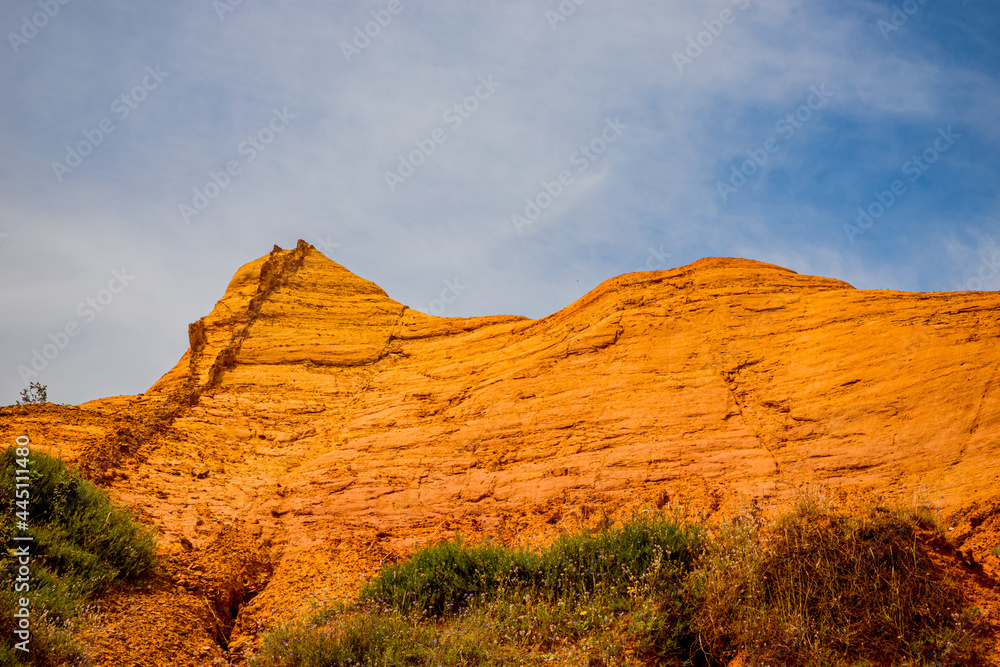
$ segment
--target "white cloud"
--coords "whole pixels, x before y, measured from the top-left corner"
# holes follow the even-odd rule
[[[111,359],[102,372],[125,391],[139,391],[175,362],[186,337],[186,324],[207,312],[237,267],[279,245],[330,237],[340,244],[333,257],[415,308],[424,309],[446,279],[460,277],[471,286],[448,314],[516,313],[538,316],[557,310],[608,276],[636,269],[652,246],[664,245],[676,265],[707,255],[744,255],[869,286],[949,289],[976,247],[966,232],[956,238],[963,251],[940,253],[945,207],[976,229],[985,186],[998,180],[988,157],[997,145],[997,87],[974,54],[957,57],[934,9],[887,42],[874,25],[887,9],[878,3],[753,0],[744,12],[727,0],[664,4],[589,0],[553,32],[544,14],[558,2],[411,3],[349,64],[339,48],[382,2],[343,7],[320,2],[243,4],[220,21],[208,3],[192,0],[152,10],[122,4],[66,13],[0,73],[0,84],[20,92],[0,113],[0,141],[10,148],[0,159],[0,231],[11,234],[0,246],[0,299],[18,350],[60,319],[78,291],[124,260],[140,263],[148,272],[86,353]],[[862,244],[848,244],[840,225],[942,123],[958,125],[969,139]],[[160,63],[171,77],[60,186],[49,164],[85,128],[108,113],[108,101],[131,85],[145,66]],[[774,123],[823,82],[837,95],[728,203],[720,202],[715,183],[736,158],[774,134]],[[509,218],[564,168],[578,147],[599,135],[606,118],[620,117],[629,127],[524,234],[516,235]],[[273,108],[288,106],[296,119],[187,226],[176,209],[229,160],[240,160],[239,143],[265,126]],[[384,172],[439,126],[448,138],[395,193],[386,187]],[[681,75],[671,57],[727,7],[738,16]],[[501,86],[455,129],[442,118],[446,109],[466,98],[490,74]],[[947,31],[964,30],[980,49],[990,49],[981,20],[971,21],[974,4],[953,9]],[[89,379],[68,374],[58,377],[74,400],[91,397]],[[0,373],[0,398],[17,395],[11,355]],[[19,20],[17,7],[0,11],[0,26]],[[141,347],[143,363],[118,358]]]

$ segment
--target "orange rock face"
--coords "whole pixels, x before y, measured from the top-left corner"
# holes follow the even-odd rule
[[[213,599],[232,612],[176,656],[175,664],[210,664],[219,638],[237,653],[264,627],[288,618],[306,599],[349,595],[383,562],[408,553],[416,543],[462,532],[511,538],[593,510],[692,499],[712,509],[738,498],[782,499],[809,483],[906,499],[918,493],[949,513],[985,503],[1000,491],[1000,296],[994,293],[923,294],[857,290],[845,283],[747,260],[711,258],[668,271],[627,274],[605,282],[572,305],[540,321],[517,317],[438,318],[412,310],[301,242],[293,251],[279,249],[239,270],[212,313],[189,327],[191,346],[180,362],[143,396],[94,401],[79,408],[6,409],[0,415],[4,437],[27,432],[37,444],[59,448],[161,527],[170,576],[186,597]],[[134,664],[164,648],[152,641]],[[104,664],[128,664],[107,650]]]

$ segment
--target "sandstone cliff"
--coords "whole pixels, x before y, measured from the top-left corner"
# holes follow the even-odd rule
[[[133,614],[165,611],[161,636],[144,639],[147,656],[174,647],[177,664],[210,664],[222,644],[244,647],[262,626],[286,619],[307,600],[348,595],[383,562],[406,554],[416,543],[454,533],[539,536],[595,509],[692,500],[711,511],[749,497],[765,500],[786,497],[807,483],[904,498],[920,493],[946,511],[979,518],[958,528],[988,564],[996,565],[981,531],[1000,527],[991,499],[1000,491],[1000,295],[987,292],[922,294],[854,289],[845,283],[748,260],[708,258],[674,270],[627,274],[606,282],[562,310],[538,321],[519,317],[441,318],[414,311],[301,242],[292,250],[279,249],[239,270],[212,312],[189,327],[190,349],[144,396],[111,398],[74,408],[5,409],[0,427],[8,441],[21,432],[77,461],[162,529],[171,588],[121,600],[108,611],[118,629],[91,639],[109,664],[134,664],[114,657],[116,636],[128,635]]]

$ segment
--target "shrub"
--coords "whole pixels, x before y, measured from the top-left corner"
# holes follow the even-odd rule
[[[937,573],[911,522],[880,507],[854,518],[806,498],[794,511],[766,529],[759,521],[726,527],[691,580],[691,603],[700,609],[693,622],[705,653],[717,659],[730,659],[741,649],[749,662],[775,662],[790,665],[818,663],[834,659],[849,663],[865,660],[881,663],[916,657],[912,646],[948,642],[962,604],[961,595]]]
[[[643,587],[650,592],[664,592],[685,575],[688,566],[704,545],[701,529],[681,522],[678,517],[646,512],[635,514],[619,528],[612,527],[595,533],[588,531],[561,537],[541,555],[533,583],[535,587],[557,598],[585,594],[599,594],[622,595]]]
[[[137,523],[131,512],[112,503],[105,493],[67,468],[59,459],[35,453],[27,461],[29,473],[28,529],[15,530],[17,513],[24,510],[16,505],[16,469],[25,469],[13,447],[0,453],[0,534],[5,544],[19,547],[29,544],[30,560],[29,592],[16,592],[14,588],[18,562],[13,548],[0,553],[0,608],[13,610],[19,597],[27,597],[31,604],[31,652],[22,656],[20,651],[0,652],[0,664],[38,664],[85,664],[84,650],[72,640],[71,627],[92,596],[114,583],[135,579],[154,567],[156,546],[153,529]],[[12,614],[4,614],[0,621],[0,634],[12,638],[14,627]],[[31,536],[32,542],[12,542],[14,534]]]
[[[277,629],[265,639],[261,652],[251,661],[256,667],[394,667],[398,665],[437,667],[456,665],[495,665],[485,651],[469,638],[453,635],[442,638],[435,629],[415,624],[400,615],[370,611],[362,614],[351,613],[341,621],[335,633],[320,623],[291,624]]]
[[[36,382],[31,382],[28,388],[22,389],[20,396],[20,400],[16,403],[19,405],[47,403],[47,386]]]
[[[540,554],[495,545],[465,546],[460,538],[420,549],[404,562],[384,569],[362,592],[361,600],[381,603],[404,614],[419,611],[439,617],[460,611],[474,602],[494,599],[518,591],[540,594],[550,601],[578,598],[583,595],[621,595],[640,585],[656,591],[675,582],[701,546],[700,531],[659,514],[638,514],[621,527],[563,536]]]
[[[538,553],[490,544],[470,546],[458,539],[418,550],[410,559],[382,570],[363,590],[356,603],[325,608],[308,623],[281,627],[266,638],[264,651],[249,663],[255,667],[318,667],[322,665],[457,665],[564,664],[632,664],[635,657],[651,665],[726,665],[740,653],[746,665],[935,664],[978,664],[963,599],[935,568],[917,531],[928,526],[919,516],[876,509],[852,516],[805,496],[789,514],[766,524],[754,508],[708,535],[697,522],[662,513],[638,513],[621,525],[566,535]]]
[[[405,614],[415,610],[436,616],[441,616],[459,611],[475,600],[513,583],[521,584],[529,580],[537,569],[537,557],[524,551],[509,550],[497,545],[465,546],[460,537],[452,541],[420,549],[404,562],[387,567],[362,591],[361,600],[380,603]]]
[[[636,597],[667,596],[674,608],[680,605],[681,580],[702,545],[701,531],[663,514],[638,514],[620,526],[566,535],[539,553],[491,544],[467,545],[460,538],[420,549],[404,562],[384,568],[363,590],[354,605],[325,608],[307,623],[287,625],[270,633],[260,654],[250,663],[258,667],[341,665],[520,665],[526,652],[543,652],[546,660],[575,646],[589,646],[588,652],[610,658],[623,656],[627,633],[620,632],[622,619]],[[677,630],[685,624],[671,623],[670,627],[656,634],[668,648],[691,641]]]

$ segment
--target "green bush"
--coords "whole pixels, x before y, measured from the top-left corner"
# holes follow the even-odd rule
[[[0,609],[13,610],[19,597],[27,597],[31,604],[31,652],[27,654],[12,649],[0,652],[0,665],[86,664],[85,651],[72,640],[71,626],[92,597],[114,583],[132,580],[149,571],[155,564],[156,546],[153,529],[138,523],[131,512],[112,503],[104,492],[66,467],[59,459],[35,453],[29,458],[28,530],[17,530],[17,512],[23,511],[16,503],[16,472],[24,464],[12,447],[0,453],[0,535],[7,547],[0,556]],[[29,545],[31,572],[28,593],[14,590],[17,568],[16,548]],[[5,613],[0,619],[0,635],[13,637],[14,625],[11,614]],[[15,534],[33,537],[31,542],[13,542]]]
[[[387,567],[364,588],[360,599],[382,604],[404,614],[417,611],[439,617],[458,612],[475,602],[495,599],[517,591],[527,591],[554,600],[590,595],[621,595],[640,584],[658,592],[676,580],[701,547],[701,531],[659,514],[638,514],[620,528],[562,536],[540,555],[523,549],[512,549],[492,544],[466,546],[460,538],[421,549],[404,562]]]
[[[975,619],[957,590],[938,574],[917,531],[931,527],[917,516],[878,509],[854,516],[806,497],[787,515],[767,524],[755,508],[707,534],[696,521],[660,513],[639,513],[620,525],[566,535],[538,553],[491,544],[467,545],[459,539],[417,550],[410,559],[383,569],[351,604],[325,608],[308,623],[283,627],[270,633],[262,652],[249,662],[254,667],[319,667],[327,665],[457,665],[566,664],[623,664],[629,655],[651,665],[726,665],[739,654],[747,665],[977,664]]]
[[[412,623],[399,615],[371,612],[366,614],[352,614],[343,621],[335,634],[315,624],[291,625],[281,628],[267,637],[254,664],[272,667],[393,667],[404,665],[416,667],[434,667],[448,665],[496,665],[481,648],[468,639],[453,635],[441,638],[435,629]]]
[[[533,583],[536,588],[557,597],[597,594],[623,595],[643,585],[650,592],[663,593],[676,584],[703,545],[702,531],[696,527],[682,523],[678,518],[658,513],[645,512],[636,514],[619,528],[611,528],[597,532],[586,531],[561,537],[541,555]]]
[[[421,549],[404,562],[386,568],[366,586],[361,595],[363,601],[377,602],[404,614],[415,610],[436,616],[441,616],[459,611],[478,599],[513,583],[521,583],[529,580],[537,569],[538,558],[528,552],[509,550],[497,545],[467,546],[459,539]]]
[[[384,568],[363,590],[353,605],[323,609],[309,623],[288,625],[271,632],[252,664],[258,667],[341,665],[521,665],[526,652],[543,652],[546,661],[577,646],[608,659],[623,656],[627,634],[619,631],[635,598],[665,597],[679,608],[681,581],[702,546],[701,531],[664,514],[638,514],[622,526],[564,536],[539,553],[492,544],[468,545],[458,539],[420,549],[404,562]],[[672,623],[667,631],[658,633],[673,647],[691,641],[677,630],[687,625]]]

